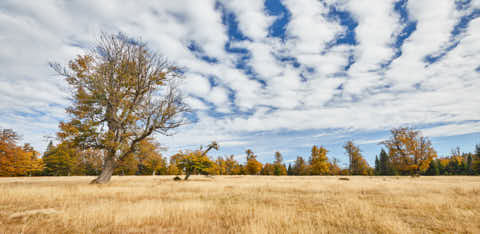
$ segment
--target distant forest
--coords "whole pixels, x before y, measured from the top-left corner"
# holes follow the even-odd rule
[[[428,138],[421,136],[420,132],[410,128],[398,128],[391,131],[391,138],[381,143],[386,147],[379,152],[375,160],[375,165],[368,165],[358,146],[351,141],[345,143],[344,148],[349,160],[349,168],[341,168],[336,159],[329,159],[327,149],[321,146],[313,146],[309,158],[298,156],[292,164],[285,164],[281,152],[275,152],[275,158],[273,162],[262,164],[251,149],[247,149],[245,154],[246,164],[239,163],[234,155],[227,156],[214,159],[206,155],[211,148],[181,151],[168,157],[162,154],[162,147],[151,138],[143,139],[133,152],[117,163],[113,175],[181,175],[190,174],[217,175],[265,175],[280,176],[284,175],[295,176],[318,175],[439,175],[480,175],[480,144],[476,145],[475,152],[462,153],[458,147],[451,152],[449,156],[438,157]],[[0,176],[63,176],[86,175],[99,175],[104,165],[104,151],[92,149],[82,149],[76,146],[73,142],[63,141],[56,145],[50,142],[44,154],[40,155],[30,144],[18,145],[19,137],[16,132],[10,129],[0,129]]]

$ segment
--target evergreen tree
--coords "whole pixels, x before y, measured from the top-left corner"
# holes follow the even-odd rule
[[[436,160],[432,160],[430,163],[429,167],[426,172],[427,175],[432,175],[432,176],[436,175],[440,175],[440,172],[438,166],[438,161]]]
[[[437,162],[437,166],[439,171],[439,175],[446,175],[447,173],[446,169],[446,165],[445,165],[440,161],[442,160],[436,160]]]
[[[79,162],[79,158],[77,153],[74,147],[68,142],[63,142],[55,147],[50,147],[50,150],[44,155],[43,160],[45,164],[44,170],[46,175],[55,176],[69,176],[75,174],[84,174],[82,173],[77,173]]]
[[[473,159],[472,154],[469,153],[467,157],[466,170],[467,174],[470,175],[474,175],[474,172],[472,167],[473,165]]]
[[[391,175],[393,174],[391,169],[390,167],[388,155],[384,149],[382,148],[380,153],[379,164],[379,169],[380,175]]]
[[[277,151],[275,154],[275,160],[273,165],[274,167],[274,175],[279,176],[283,175],[287,175],[287,171],[284,165],[283,164],[283,157],[280,152]]]
[[[376,156],[375,161],[375,175],[380,175],[380,165],[379,165],[380,163],[378,157],[379,156]]]
[[[292,175],[294,174],[290,163],[288,165],[287,171],[287,175],[291,176]]]
[[[475,152],[472,163],[472,174],[480,174],[480,144],[477,144],[475,147]]]

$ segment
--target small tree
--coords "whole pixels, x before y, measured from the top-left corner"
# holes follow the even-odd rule
[[[135,151],[138,143],[155,133],[166,135],[172,130],[185,123],[182,114],[188,110],[181,98],[175,84],[181,77],[182,72],[165,59],[149,49],[144,42],[130,38],[122,34],[110,35],[103,34],[94,48],[84,55],[80,55],[70,62],[68,68],[64,68],[57,63],[50,63],[51,67],[61,75],[65,77],[73,92],[73,105],[67,109],[67,113],[71,115],[71,120],[60,124],[61,131],[59,136],[82,146],[81,148],[95,148],[103,150],[105,154],[102,172],[92,183],[108,183],[117,164]]]
[[[246,170],[247,174],[252,175],[257,175],[261,173],[262,167],[263,165],[255,158],[257,157],[253,152],[252,150],[248,149],[246,151],[247,157],[246,155],[247,161]]]
[[[361,154],[360,151],[359,147],[355,145],[352,141],[348,141],[344,146],[344,148],[349,158],[350,163],[349,167],[351,175],[368,175],[369,173],[370,168],[368,164]]]
[[[389,159],[388,155],[382,147],[380,154],[379,163],[379,171],[380,175],[392,175],[392,171],[390,167]]]
[[[283,165],[283,157],[280,152],[277,151],[275,154],[274,169],[274,175],[278,176],[287,175],[287,171],[285,165]]]
[[[472,166],[471,166],[473,171],[471,172],[475,174],[480,174],[480,144],[477,144],[475,147],[475,151],[473,159]]]
[[[148,173],[154,176],[159,172],[163,175],[166,171],[166,162],[162,155],[159,151],[164,150],[156,141],[155,143],[153,139],[149,138],[140,142],[137,152],[135,152],[136,158],[138,162],[139,166],[143,171],[140,172],[140,174],[146,174]]]
[[[234,155],[230,155],[229,157],[226,157],[225,164],[225,173],[228,175],[237,175],[242,174],[242,168],[240,164],[235,160]]]
[[[312,175],[325,175],[329,174],[330,171],[330,167],[327,155],[328,151],[323,147],[318,147],[314,145],[312,148],[310,160],[310,167],[311,165],[310,171]]]
[[[304,158],[300,156],[299,155],[295,161],[292,171],[292,174],[295,175],[299,176],[302,175],[308,175],[309,173],[309,166],[306,162]]]
[[[431,176],[440,175],[440,171],[439,169],[437,160],[432,160],[430,163],[429,167],[426,172],[427,175],[433,175]]]
[[[206,154],[212,149],[218,150],[219,146],[215,141],[208,145],[207,149],[202,152],[202,149],[190,152],[184,153],[179,153],[178,166],[185,171],[185,176],[184,180],[188,180],[188,179],[193,172],[196,171],[200,173],[205,172],[209,168],[210,168],[213,163]]]
[[[29,144],[25,144],[23,147],[17,146],[17,142],[20,138],[14,130],[10,129],[0,129],[0,176],[27,176],[40,174],[40,172],[43,168],[43,164],[42,160],[38,158],[38,154]]]
[[[375,159],[375,169],[374,167],[375,171],[374,170],[375,174],[376,175],[380,175],[380,162],[378,158],[378,156],[376,156]]]

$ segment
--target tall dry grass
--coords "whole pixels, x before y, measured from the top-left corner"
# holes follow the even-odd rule
[[[342,181],[335,177],[272,177],[250,176],[219,176],[211,179],[196,175],[188,182],[174,182],[171,176],[159,177],[114,177],[108,185],[89,185],[90,177],[0,178],[0,233],[456,233],[480,233],[480,177],[350,177],[350,181]]]

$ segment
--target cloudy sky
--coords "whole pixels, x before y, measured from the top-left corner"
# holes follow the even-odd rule
[[[386,0],[367,1],[353,0],[246,0],[216,1],[212,0],[140,1],[83,0],[73,1],[31,1],[2,0],[0,6],[0,127],[14,129],[41,152],[47,143],[46,136],[54,136],[59,122],[67,117],[63,109],[70,104],[67,85],[46,65],[50,61],[57,61],[64,64],[90,46],[101,32],[115,33],[123,32],[133,37],[140,37],[152,48],[187,70],[182,88],[194,112],[191,124],[180,129],[171,137],[157,136],[158,140],[173,152],[183,148],[195,148],[216,139],[222,147],[216,155],[236,154],[241,161],[246,148],[251,148],[263,162],[272,160],[275,151],[281,151],[287,161],[299,155],[308,156],[312,144],[323,145],[330,150],[329,156],[347,162],[341,145],[348,140],[355,140],[371,164],[380,149],[378,142],[388,137],[390,128],[402,126],[415,127],[431,138],[439,154],[445,154],[458,145],[465,151],[472,151],[475,143],[480,143],[480,0],[464,1],[442,0],[402,1]]]

